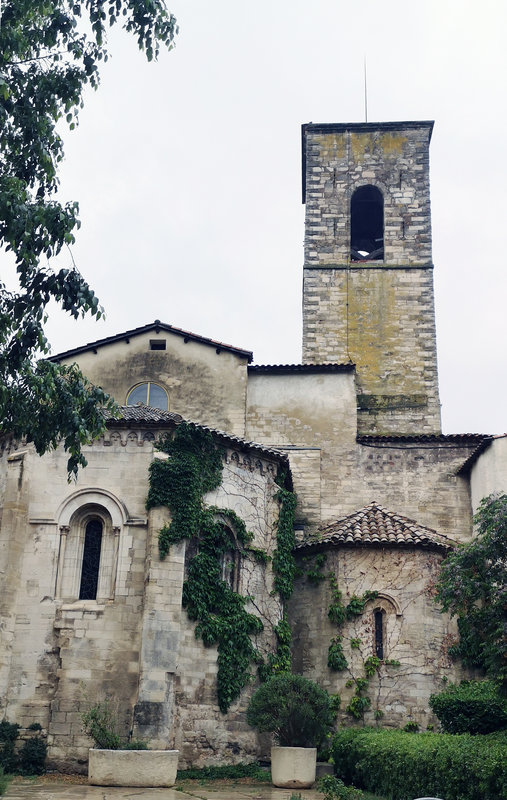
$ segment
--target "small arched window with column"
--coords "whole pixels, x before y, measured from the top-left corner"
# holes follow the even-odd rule
[[[60,541],[55,592],[55,598],[69,602],[80,600],[88,600],[100,602],[114,599],[119,553],[120,535],[124,520],[120,506],[107,495],[95,490],[79,492],[67,501],[59,516]]]

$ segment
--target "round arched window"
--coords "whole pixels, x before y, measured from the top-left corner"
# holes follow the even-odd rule
[[[131,406],[140,403],[163,410],[168,410],[168,396],[166,390],[158,384],[151,382],[145,382],[133,387],[128,394],[127,399],[127,406]]]

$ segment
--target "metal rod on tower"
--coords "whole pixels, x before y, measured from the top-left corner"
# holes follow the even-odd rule
[[[368,122],[367,103],[367,73],[366,60],[366,56],[364,56],[364,95],[365,117],[365,122]]]

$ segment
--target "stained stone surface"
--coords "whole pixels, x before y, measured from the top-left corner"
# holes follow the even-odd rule
[[[71,785],[67,783],[35,783],[27,782],[10,784],[3,800],[189,800],[194,797],[203,800],[290,800],[291,790],[277,789],[269,785],[223,785],[219,783],[183,785],[179,788],[149,788],[103,787],[84,785]],[[304,800],[317,800],[323,796],[314,789],[298,791]]]

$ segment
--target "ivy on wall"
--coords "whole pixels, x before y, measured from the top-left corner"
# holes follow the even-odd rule
[[[283,474],[277,477],[278,491],[275,496],[280,501],[280,510],[277,529],[277,548],[273,556],[273,567],[275,574],[274,585],[282,600],[287,601],[292,594],[293,590],[295,573],[295,563],[293,552],[295,542],[294,533],[294,518],[297,501],[295,494],[284,488],[285,475]]]
[[[328,669],[339,672],[349,669],[349,664],[343,650],[343,643],[342,629],[345,623],[362,615],[368,602],[377,598],[378,592],[369,590],[364,592],[361,596],[353,595],[345,605],[336,577],[333,573],[324,574],[324,567],[328,558],[323,552],[313,557],[306,557],[302,559],[306,569],[299,574],[305,574],[308,582],[314,585],[318,585],[327,578],[330,586],[331,601],[328,608],[328,619],[337,627],[338,633],[331,639],[328,650]],[[367,693],[370,679],[379,672],[382,666],[400,666],[400,662],[392,659],[386,659],[382,661],[375,655],[369,655],[363,662],[365,676],[347,679],[346,688],[355,687],[355,692],[344,710],[358,721],[371,706],[371,700]],[[362,643],[360,638],[352,637],[349,641],[351,650],[359,650]],[[377,720],[382,718],[383,712],[379,708],[374,713]]]
[[[173,543],[192,538],[197,543],[196,554],[189,560],[187,577],[183,586],[183,604],[190,619],[196,622],[195,635],[206,646],[217,645],[218,655],[217,696],[220,710],[225,714],[250,678],[249,665],[263,661],[250,638],[264,629],[260,618],[246,611],[245,606],[249,599],[234,591],[223,578],[223,557],[232,551],[238,551],[246,558],[249,554],[259,563],[267,564],[268,558],[264,551],[250,546],[252,537],[241,518],[229,509],[204,506],[203,496],[221,485],[223,464],[221,454],[210,433],[190,423],[181,423],[172,436],[165,436],[158,443],[157,448],[169,456],[167,460],[155,460],[150,466],[150,486],[146,505],[148,509],[160,505],[168,507],[171,513],[171,523],[159,531],[159,552],[162,560],[166,557]],[[279,488],[275,496],[280,502],[276,550],[273,557],[276,589],[284,601],[291,595],[294,575],[294,561],[291,550],[294,544],[293,522],[296,499],[283,485],[285,479],[282,475],[277,480]],[[290,629],[285,615],[275,629],[278,645],[276,656],[271,653],[264,668],[271,673],[290,669]]]

